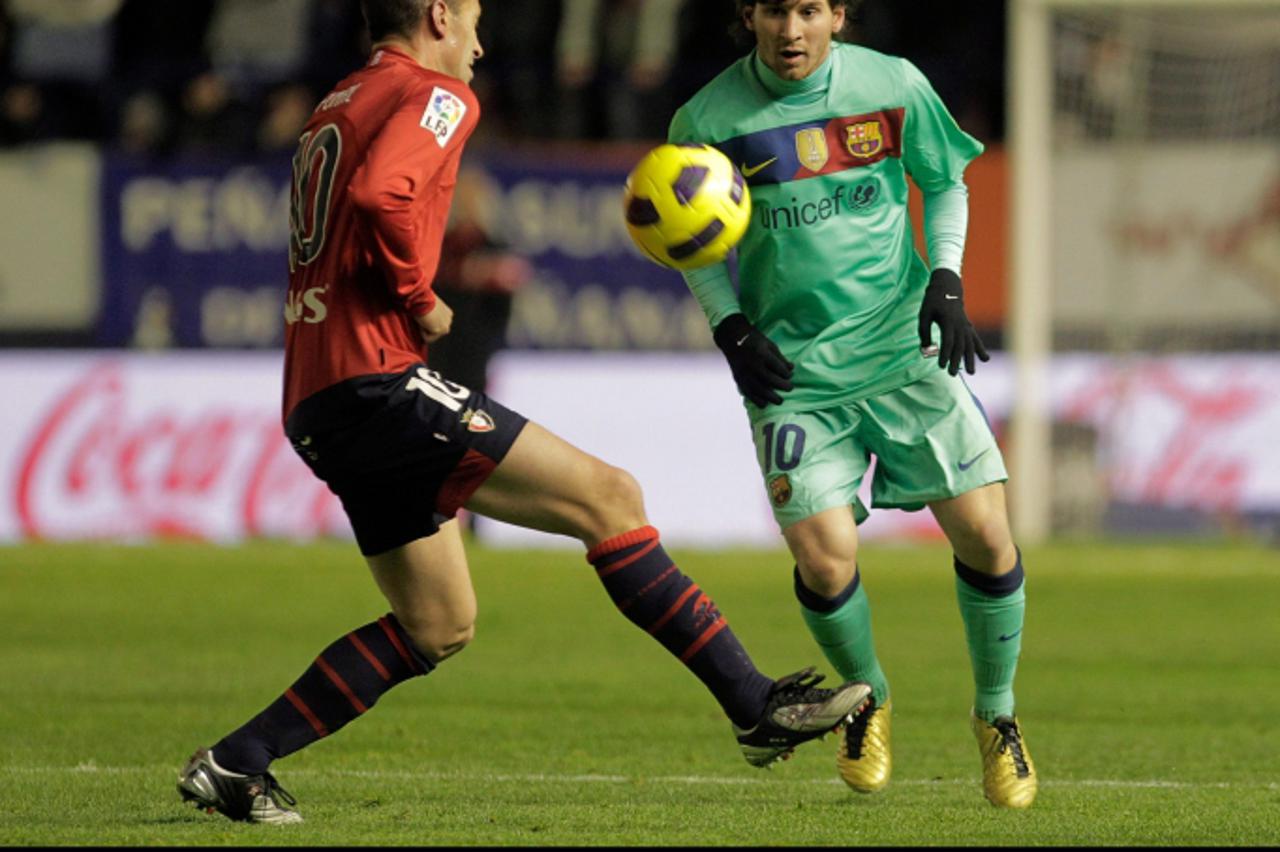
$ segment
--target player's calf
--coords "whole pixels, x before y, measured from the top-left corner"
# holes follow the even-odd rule
[[[754,725],[763,714],[774,682],[755,667],[712,599],[682,573],[662,547],[657,530],[648,525],[604,541],[589,551],[587,557],[617,609],[637,626],[650,634],[707,686],[735,725],[746,728]]]

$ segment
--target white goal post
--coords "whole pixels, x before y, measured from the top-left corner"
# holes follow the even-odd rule
[[[1051,356],[1075,347],[1081,336],[1064,338],[1062,296],[1063,252],[1091,270],[1108,272],[1068,286],[1096,287],[1076,300],[1084,304],[1073,330],[1091,336],[1087,350],[1123,355],[1149,351],[1152,339],[1164,353],[1171,338],[1196,339],[1196,334],[1168,334],[1168,328],[1194,328],[1196,315],[1225,330],[1222,340],[1251,332],[1250,316],[1274,323],[1280,291],[1280,269],[1271,269],[1277,252],[1274,239],[1265,250],[1267,267],[1254,275],[1255,281],[1276,273],[1272,283],[1221,284],[1204,270],[1188,270],[1224,290],[1204,296],[1206,306],[1185,305],[1183,314],[1158,315],[1141,281],[1156,261],[1175,271],[1180,260],[1171,252],[1155,261],[1103,243],[1062,246],[1082,229],[1064,226],[1079,197],[1063,191],[1063,160],[1068,160],[1079,182],[1092,179],[1108,197],[1096,207],[1117,222],[1142,222],[1128,211],[1160,202],[1159,184],[1197,156],[1266,163],[1280,154],[1280,0],[1009,0],[1007,81],[1010,194],[1008,347],[1016,363],[1015,401],[1010,419],[1010,514],[1020,543],[1040,543],[1055,532],[1053,505],[1054,441],[1049,399]],[[1075,110],[1072,61],[1099,77],[1086,83],[1112,98],[1109,113],[1088,112],[1097,101],[1083,97]],[[1170,301],[1188,301],[1176,294],[1199,285],[1171,283]],[[1247,183],[1244,164],[1228,179],[1213,185]],[[1165,159],[1158,178],[1151,165],[1153,148]],[[1188,177],[1187,196],[1199,197],[1194,175]],[[1232,344],[1211,342],[1208,349],[1230,349]],[[1240,206],[1251,204],[1256,195],[1241,195]],[[1197,351],[1195,342],[1180,351]]]

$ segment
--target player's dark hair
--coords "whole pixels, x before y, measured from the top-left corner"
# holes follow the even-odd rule
[[[730,35],[740,47],[753,47],[756,42],[754,33],[748,29],[743,22],[744,13],[749,8],[758,4],[779,5],[786,0],[736,0],[734,18],[729,28]],[[845,24],[842,30],[834,35],[839,40],[848,40],[851,36],[853,27],[852,23],[863,0],[826,0],[833,10],[843,7],[845,11]]]
[[[393,35],[409,36],[416,28],[430,7],[433,0],[362,0],[361,6],[371,40],[376,42]],[[456,13],[464,0],[445,0],[451,11]]]

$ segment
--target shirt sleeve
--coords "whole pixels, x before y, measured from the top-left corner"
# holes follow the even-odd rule
[[[697,141],[692,120],[686,107],[680,107],[674,114],[669,125],[667,142],[674,144],[679,144]]]
[[[733,314],[742,312],[738,296],[730,275],[727,262],[720,262],[695,270],[682,272],[683,278],[707,317],[710,327],[714,330],[722,320]]]
[[[463,145],[477,119],[478,109],[471,92],[459,83],[456,87],[416,88],[408,95],[371,142],[364,161],[351,180],[350,198],[367,222],[378,261],[383,268],[393,296],[402,308],[417,317],[433,309],[436,301],[431,282],[437,257],[424,258],[420,246],[422,212],[414,204],[423,193],[432,191],[433,182],[453,150]]]
[[[681,272],[686,284],[695,297],[713,329],[727,316],[741,312],[740,302],[726,262],[720,262],[700,269]],[[676,111],[669,126],[668,142],[675,144],[702,141],[698,138],[688,110],[683,107]]]
[[[946,268],[960,275],[965,245],[968,217],[968,192],[965,183],[961,182],[942,191],[923,194],[924,228],[931,270]]]
[[[926,194],[941,192],[961,182],[963,173],[969,162],[982,153],[983,145],[960,128],[926,78],[912,63],[904,59],[901,63],[906,107],[903,156],[905,167],[918,187]]]

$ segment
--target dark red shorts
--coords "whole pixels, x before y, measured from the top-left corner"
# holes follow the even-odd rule
[[[446,380],[421,364],[400,373],[355,377],[311,395],[296,406],[286,420],[285,431],[294,448],[311,469],[341,499],[362,554],[375,555],[432,534],[462,506],[503,459],[528,420],[482,394]]]

